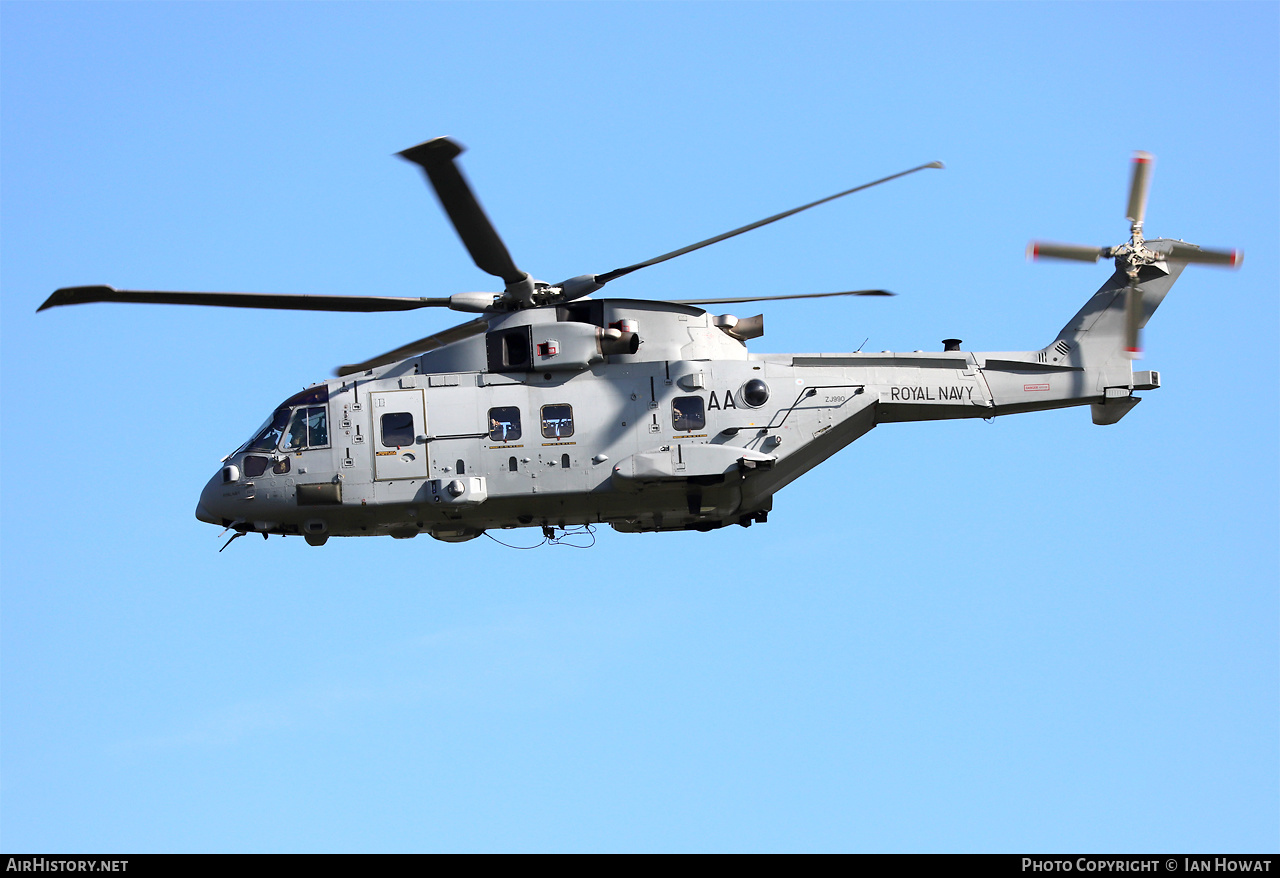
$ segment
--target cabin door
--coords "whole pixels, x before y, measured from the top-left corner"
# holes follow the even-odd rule
[[[424,396],[420,389],[371,392],[375,480],[426,478],[428,471],[428,463],[426,442],[427,430]]]

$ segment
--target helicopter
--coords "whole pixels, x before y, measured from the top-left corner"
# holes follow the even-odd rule
[[[1004,416],[1087,404],[1097,425],[1118,423],[1160,380],[1158,371],[1134,371],[1143,328],[1188,263],[1239,267],[1240,251],[1206,249],[1178,240],[1144,238],[1143,229],[1153,156],[1134,154],[1127,211],[1130,239],[1112,248],[1032,241],[1027,257],[1115,263],[1115,271],[1046,347],[1029,351],[967,352],[959,339],[944,339],[941,352],[774,354],[749,352],[747,342],[764,336],[763,315],[713,314],[702,307],[784,299],[893,295],[883,290],[667,301],[590,297],[616,279],[882,183],[943,165],[936,161],[876,180],[632,265],[549,284],[518,268],[456,162],[464,147],[442,136],[397,153],[420,168],[477,267],[504,282],[502,292],[464,292],[440,298],[119,290],[103,285],[59,288],[37,309],[101,301],[342,312],[402,311],[444,307],[478,317],[352,365],[282,401],[248,440],[225,458],[200,495],[195,517],[234,534],[299,535],[316,547],[335,536],[433,537],[445,542],[464,542],[492,530],[540,526],[545,536],[605,524],[622,533],[704,530],[766,522],[775,493],[881,423]]]

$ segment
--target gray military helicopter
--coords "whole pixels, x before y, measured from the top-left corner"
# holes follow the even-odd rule
[[[1089,404],[1095,424],[1115,424],[1141,400],[1133,392],[1159,387],[1158,371],[1133,371],[1141,330],[1188,263],[1238,267],[1241,254],[1142,236],[1152,156],[1135,154],[1127,212],[1132,236],[1120,247],[1099,247],[1033,242],[1027,255],[1092,262],[1113,257],[1116,271],[1046,347],[1034,351],[962,352],[959,339],[944,339],[942,351],[902,353],[756,354],[745,343],[763,335],[763,316],[714,315],[698,306],[826,296],[892,295],[883,290],[675,301],[588,298],[610,281],[861,190],[941,164],[934,162],[868,183],[633,265],[549,285],[517,267],[455,162],[463,147],[439,137],[398,153],[421,167],[476,265],[506,284],[501,293],[463,293],[441,298],[333,296],[118,290],[105,286],[59,288],[40,308],[104,301],[370,313],[444,307],[481,316],[352,366],[286,399],[208,482],[197,505],[196,518],[241,534],[301,534],[310,545],[322,545],[332,536],[388,535],[402,539],[425,533],[449,543],[469,540],[489,530],[538,526],[549,539],[559,530],[605,523],[622,532],[705,530],[766,521],[774,493],[881,423],[995,416]]]

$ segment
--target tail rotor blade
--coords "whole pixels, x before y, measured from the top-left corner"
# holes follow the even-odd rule
[[[1151,154],[1143,151],[1136,151],[1133,158],[1133,165],[1130,191],[1126,217],[1134,224],[1141,225],[1144,221],[1151,171],[1153,166],[1154,158]]]
[[[1239,268],[1243,260],[1243,252],[1238,250],[1212,250],[1189,246],[1182,244],[1173,244],[1169,254],[1169,258],[1179,261],[1235,268]]]
[[[1027,259],[1047,258],[1080,261],[1095,263],[1102,257],[1109,255],[1110,248],[1101,248],[1079,245],[1032,241],[1027,248]]]
[[[1131,283],[1126,289],[1126,302],[1125,355],[1130,359],[1139,359],[1143,356],[1140,340],[1140,326],[1142,317],[1143,295],[1141,285]]]

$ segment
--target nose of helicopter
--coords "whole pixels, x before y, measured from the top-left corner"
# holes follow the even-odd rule
[[[219,495],[222,479],[221,470],[209,480],[203,489],[195,511],[195,516],[198,520],[212,524],[221,525],[224,519],[216,513],[219,505]]]

